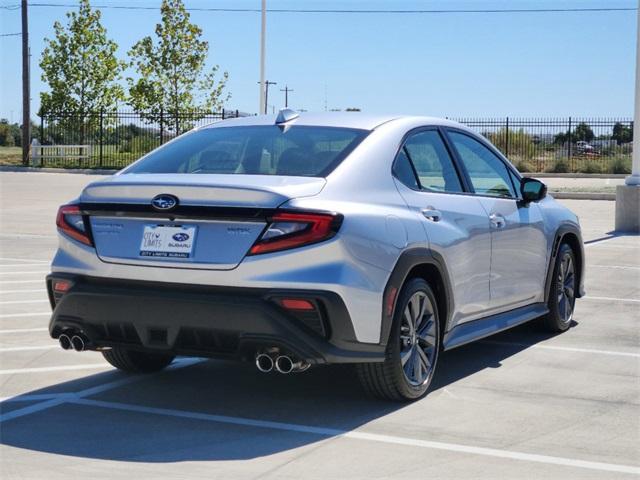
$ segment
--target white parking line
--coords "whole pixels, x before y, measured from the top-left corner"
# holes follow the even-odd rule
[[[31,312],[29,313],[5,314],[0,314],[0,319],[11,318],[27,317],[34,316],[50,316],[52,312]]]
[[[30,300],[18,300],[4,301],[0,301],[0,305],[24,304],[41,303],[49,303],[49,299],[32,299]]]
[[[4,264],[0,263],[0,268],[5,267],[7,268],[12,267],[36,267],[41,268],[46,265],[42,263],[32,263],[12,264]]]
[[[601,265],[587,264],[587,268],[604,268],[619,269],[640,270],[640,266],[629,266],[609,265]]]
[[[604,297],[587,295],[583,297],[579,300],[585,299],[588,300],[612,301],[626,303],[640,303],[640,299],[617,298],[613,297]]]
[[[45,410],[62,404],[68,402],[70,395],[65,395],[48,400],[26,407],[8,412],[4,414],[0,414],[0,423],[16,418],[22,417],[27,415]],[[85,389],[79,392],[74,393],[72,398],[79,399],[100,393],[132,383],[152,377],[148,375],[140,375],[128,376],[124,378]],[[177,361],[165,369],[165,371],[184,368],[203,361],[202,359],[190,358],[185,358]]]
[[[10,329],[0,330],[0,334],[4,334],[23,333],[30,333],[35,332],[48,331],[49,330],[45,327],[41,327],[43,328],[30,328],[14,329]]]
[[[0,294],[7,294],[26,293],[45,293],[48,291],[45,289],[22,289],[18,290],[0,290]]]
[[[556,346],[540,344],[531,344],[515,342],[498,341],[488,340],[481,340],[480,343],[487,344],[510,346],[516,346],[529,348],[553,350],[562,351],[595,354],[640,358],[640,353],[626,352],[592,349],[569,347]]]
[[[39,270],[37,271],[18,271],[4,272],[0,272],[0,275],[19,275],[38,274],[46,274],[51,272],[48,270]]]
[[[105,368],[109,368],[109,364],[105,363],[94,364],[88,364],[70,365],[60,366],[42,367],[26,368],[10,369],[0,370],[0,375],[13,375],[31,373],[37,373],[61,371],[78,370]]]
[[[52,345],[34,346],[12,347],[0,348],[0,353],[12,352],[27,351],[47,350],[56,349],[60,348],[60,346],[56,344],[50,344]]]
[[[0,257],[0,261],[15,261],[20,262],[31,263],[36,262],[46,264],[50,262],[47,260],[27,259],[18,258],[6,257]]]
[[[7,284],[12,284],[10,285],[17,284],[29,284],[38,283],[43,284],[45,280],[41,279],[37,279],[39,280],[19,280],[15,281],[9,280],[4,281],[0,280],[0,285]]]
[[[485,456],[587,469],[601,471],[640,474],[640,468],[633,466],[596,462],[567,458],[525,453],[506,450],[424,440],[396,436],[353,431],[253,419],[151,407],[79,398],[72,398],[68,403],[132,412],[183,418],[242,426],[253,427],[310,434],[333,437],[339,437],[422,448],[457,452]]]

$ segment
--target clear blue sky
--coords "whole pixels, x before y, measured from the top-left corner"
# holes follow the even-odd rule
[[[325,90],[328,108],[359,107],[365,111],[452,116],[632,116],[633,107],[636,17],[635,11],[615,12],[439,14],[398,14],[268,13],[267,78],[279,84],[270,91],[270,104],[281,107],[285,96],[278,90],[286,84],[295,90],[290,96],[290,106],[315,111],[325,109]],[[257,109],[259,66],[259,13],[191,12],[192,21],[200,25],[210,45],[209,64],[217,63],[231,75],[228,86],[233,96],[227,107],[254,113]],[[374,9],[448,9],[618,7],[637,7],[637,0],[351,0],[335,1],[305,0],[268,0],[269,8]],[[19,119],[21,112],[20,36],[0,37],[0,117]],[[152,34],[160,12],[103,9],[103,22],[111,38],[117,40],[121,57],[140,37]],[[30,13],[32,64],[32,111],[37,112],[40,92],[47,88],[40,78],[39,60],[46,36],[52,36],[54,20],[66,21],[65,13],[69,8],[32,7]],[[185,0],[187,7],[260,7],[260,0]],[[20,11],[0,10],[0,33],[20,32]],[[159,5],[161,0],[92,0],[93,5]],[[0,0],[0,6],[15,5],[19,0]],[[71,0],[48,0],[48,3],[75,3]]]

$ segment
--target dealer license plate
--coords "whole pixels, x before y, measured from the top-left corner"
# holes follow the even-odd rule
[[[196,226],[174,225],[170,226],[162,225],[145,225],[140,247],[140,256],[147,257],[184,258],[190,258],[192,255],[196,232]]]

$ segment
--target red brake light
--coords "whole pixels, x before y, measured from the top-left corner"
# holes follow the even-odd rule
[[[56,220],[56,225],[63,233],[80,242],[87,245],[92,246],[92,242],[87,233],[84,224],[84,220],[81,211],[77,205],[64,205],[59,208]]]
[[[260,239],[250,248],[249,255],[262,254],[304,246],[326,240],[334,236],[340,227],[342,220],[342,216],[337,214],[304,212],[282,212],[274,214],[270,221],[269,226]]]

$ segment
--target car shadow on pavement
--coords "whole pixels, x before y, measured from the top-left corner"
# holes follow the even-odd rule
[[[66,403],[3,422],[0,426],[0,443],[22,449],[83,458],[139,462],[168,462],[248,459],[261,457],[315,443],[354,429],[404,408],[416,408],[419,415],[428,415],[429,409],[413,404],[394,403],[367,398],[360,388],[354,370],[346,366],[318,367],[304,373],[291,375],[261,374],[251,365],[220,361],[203,361],[181,369],[171,369],[86,398],[89,403]],[[525,325],[491,338],[489,342],[478,342],[443,354],[429,395],[418,402],[438,401],[438,390],[488,368],[499,368],[502,361],[550,336],[537,333],[533,327]],[[26,395],[78,392],[90,387],[125,378],[124,374],[115,371],[97,374],[32,392]],[[239,424],[238,418],[278,423],[280,427],[270,428]],[[38,403],[4,402],[1,406],[4,413]],[[312,434],[312,428],[323,429]],[[296,431],[298,424],[306,427]],[[101,406],[90,402],[101,401]]]

